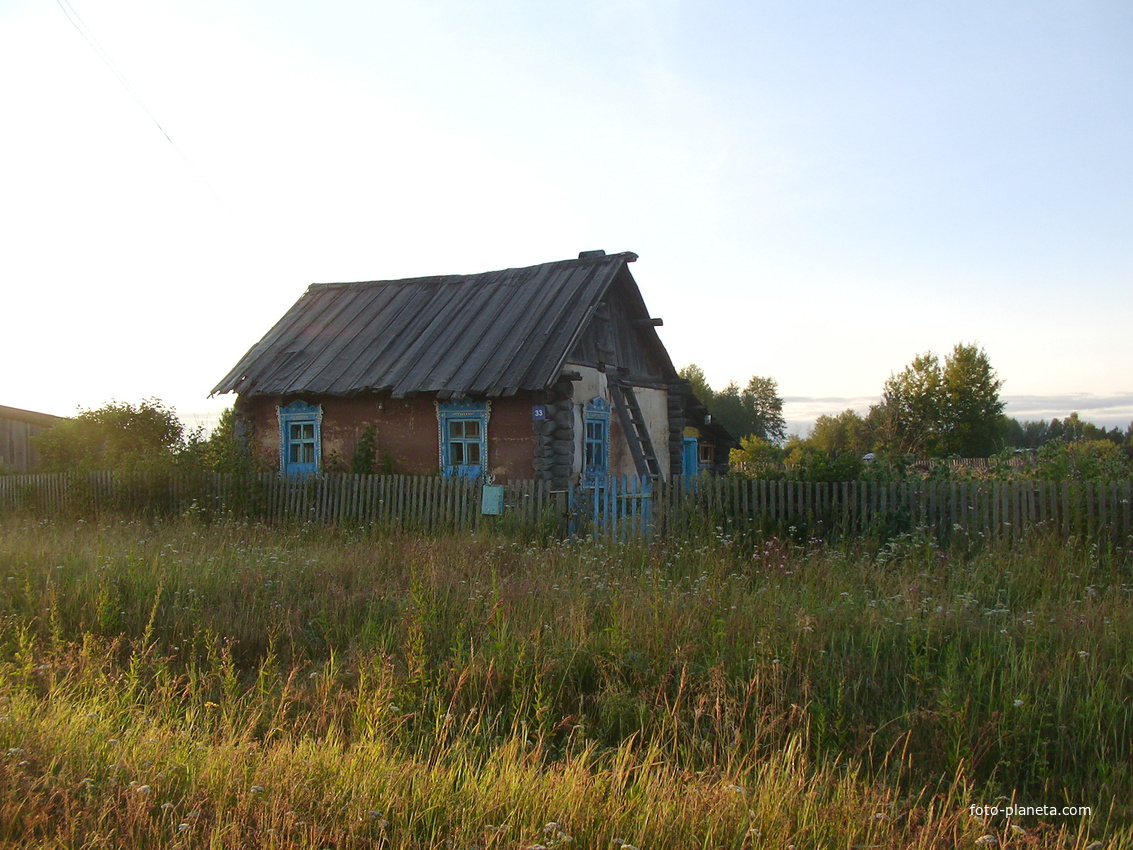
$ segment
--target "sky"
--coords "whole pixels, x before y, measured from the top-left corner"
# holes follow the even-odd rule
[[[803,434],[815,417],[876,402],[887,378],[926,350],[944,356],[959,342],[983,346],[1001,381],[1008,414],[1023,420],[1079,415],[1102,426],[1133,423],[1133,9],[1128,0],[910,2],[906,0],[401,0],[0,0],[0,404],[62,415],[116,401],[161,398],[191,424],[209,425],[234,398],[208,393],[311,283],[477,272],[570,258],[592,248],[640,255],[632,270],[676,367],[698,363],[716,390],[759,374],[777,380],[790,430]]]

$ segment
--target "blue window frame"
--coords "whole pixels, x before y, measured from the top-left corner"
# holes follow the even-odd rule
[[[491,405],[486,401],[459,400],[450,402],[437,402],[441,472],[447,477],[459,477],[474,478],[486,474],[488,468],[487,445],[487,428]]]
[[[318,405],[310,405],[301,401],[295,401],[285,407],[277,408],[280,428],[280,456],[281,472],[286,475],[314,474],[319,472],[321,453],[321,430],[322,408]]]
[[[594,487],[604,485],[609,477],[609,433],[610,405],[603,398],[597,397],[585,405],[583,414],[584,430],[582,484],[586,486]]]

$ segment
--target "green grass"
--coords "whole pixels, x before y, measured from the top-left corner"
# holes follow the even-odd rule
[[[914,533],[876,550],[726,539],[599,546],[578,542],[539,547],[493,536],[416,537],[181,521],[35,522],[12,519],[0,523],[0,844],[64,847],[618,847],[955,847],[993,834],[1002,847],[1133,847],[1133,697],[1133,581],[1126,558],[1082,545],[1041,544],[955,556]],[[1090,816],[972,817],[968,807],[997,801],[1032,806],[1091,806]]]

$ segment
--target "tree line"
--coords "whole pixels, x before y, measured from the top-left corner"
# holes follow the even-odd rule
[[[978,345],[959,343],[943,359],[931,351],[919,355],[883,383],[881,400],[862,414],[852,409],[818,418],[807,436],[787,435],[777,383],[769,377],[752,377],[743,389],[734,381],[718,393],[711,389],[701,368],[693,363],[680,372],[719,423],[742,443],[733,453],[733,469],[760,475],[782,475],[812,480],[847,480],[880,475],[900,475],[911,467],[927,468],[926,461],[950,458],[991,458],[1019,474],[1018,453],[1028,453],[1028,474],[1058,480],[1066,478],[1126,478],[1133,475],[1133,427],[1108,429],[1081,420],[1076,412],[1061,420],[1020,421],[1005,415],[1000,380],[985,351]]]
[[[693,363],[679,372],[715,419],[742,443],[732,454],[733,470],[740,474],[834,481],[907,474],[909,468],[925,469],[925,460],[951,458],[995,458],[1001,468],[1018,467],[1018,455],[1027,457],[1027,474],[1051,480],[1127,478],[1133,476],[1133,426],[1109,430],[1081,420],[1076,412],[1060,419],[1021,422],[1003,414],[1002,384],[982,347],[960,343],[942,359],[932,352],[921,354],[884,382],[881,400],[862,414],[852,409],[818,418],[807,436],[788,435],[778,383],[771,377],[752,376],[743,387],[734,381],[714,392],[700,367]],[[113,470],[134,473],[179,469],[219,472],[251,472],[254,461],[243,451],[236,435],[234,410],[225,410],[212,433],[186,428],[172,408],[153,398],[134,404],[112,401],[96,409],[84,410],[33,438],[44,471]],[[340,463],[342,472],[372,473],[381,469],[372,433],[364,435],[351,459]]]

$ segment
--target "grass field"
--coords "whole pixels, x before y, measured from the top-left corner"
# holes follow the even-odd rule
[[[869,546],[709,539],[601,546],[579,541],[540,546],[489,535],[427,539],[308,527],[289,529],[188,521],[44,522],[10,519],[0,522],[0,845],[55,847],[760,848],[1133,847],[1133,582],[1128,555],[1081,544],[1044,544],[952,554],[916,533]],[[1089,807],[1089,814],[1034,813],[1070,807]]]

